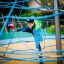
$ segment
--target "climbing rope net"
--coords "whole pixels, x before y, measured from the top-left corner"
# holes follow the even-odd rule
[[[6,48],[6,51],[0,51],[0,55],[2,54],[4,54],[4,56],[0,56],[1,58],[0,58],[2,61],[1,62],[6,62],[11,60],[19,60],[19,61],[54,62],[54,61],[57,61],[56,59],[56,57],[44,56],[45,53],[56,53],[56,52],[61,52],[64,53],[64,50],[49,50],[44,52],[44,51],[38,51],[29,47],[29,46],[27,46],[28,48],[27,50],[16,50],[12,48],[9,48],[9,46],[10,44],[17,44],[17,43],[22,43],[23,44],[23,43],[26,43],[31,41],[27,41],[25,40],[25,41],[24,40],[20,40],[20,41],[14,42],[12,43],[12,40],[13,40],[13,36],[15,32],[13,31],[12,35],[9,41],[7,44],[6,43],[2,43],[2,41],[0,41],[0,47]],[[1,5],[0,5],[0,8],[10,8],[10,11],[8,15],[2,17],[0,17],[0,19],[5,18],[6,19],[2,27],[1,31],[0,31],[0,38],[2,36],[5,27],[9,21],[9,18],[16,19],[18,18],[18,19],[24,19],[25,20],[34,18],[33,19],[43,20],[43,19],[47,19],[52,17],[57,16],[62,14],[64,14],[64,12],[61,11],[61,10],[59,10],[60,12],[58,14],[51,14],[51,15],[39,16],[39,17],[22,17],[22,16],[11,16],[12,13],[13,12],[13,9],[21,9],[21,10],[24,9],[24,10],[41,10],[43,8],[47,9],[47,10],[50,9],[48,6],[42,6],[38,8],[31,8],[26,6],[22,6],[17,3],[22,2],[22,1],[25,2],[26,1],[28,2],[29,0],[21,0],[21,1],[17,1],[17,0],[15,0],[14,2],[0,2]],[[61,57],[58,59],[58,62],[59,60],[64,60],[64,58],[62,56],[58,56],[58,57]],[[45,46],[42,49],[47,48],[48,47],[56,46],[56,45]],[[12,55],[16,55],[21,57],[18,57],[17,58]],[[24,55],[24,56],[28,56],[29,57],[23,58],[22,56]],[[7,51],[7,50],[13,50],[11,52]],[[6,55],[11,55],[12,57],[6,56]],[[46,35],[44,39],[45,41]],[[54,9],[51,9],[52,10],[54,11]],[[2,5],[2,3],[5,5]],[[5,46],[8,45],[8,47]],[[40,58],[40,56],[43,56]],[[13,4],[11,5],[11,4]],[[45,33],[47,33],[45,32]],[[27,52],[27,51],[29,51]],[[5,55],[5,54],[7,54]],[[33,41],[32,41],[33,42]],[[26,45],[25,45],[26,46]],[[64,45],[63,45],[64,46]],[[3,59],[3,60],[2,59]]]

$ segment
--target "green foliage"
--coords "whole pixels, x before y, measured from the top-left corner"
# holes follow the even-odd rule
[[[42,12],[42,15],[48,15],[53,14],[53,12]]]
[[[50,33],[55,33],[55,25],[50,25],[52,26],[48,27],[47,32]],[[64,25],[60,25],[61,33],[62,34],[64,34],[64,31],[61,30],[64,29]]]
[[[31,13],[24,13],[26,14],[23,14],[20,16],[27,17],[34,15]]]
[[[42,16],[42,12],[34,12],[33,15],[36,16]]]
[[[55,27],[56,26],[52,25],[47,29],[47,32],[52,33],[56,32],[55,31]]]
[[[53,0],[40,0],[41,3],[39,4],[43,5],[47,6],[45,5],[52,6],[53,6]]]
[[[63,29],[64,29],[64,25],[60,25],[60,28]]]
[[[33,15],[36,16],[41,16],[53,14],[52,12],[47,12],[38,11],[34,12],[28,12],[27,14],[27,12],[21,15],[21,16],[25,17],[29,17]]]

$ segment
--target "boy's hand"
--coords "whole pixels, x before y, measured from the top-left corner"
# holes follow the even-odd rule
[[[15,31],[19,32],[21,30],[18,29]]]
[[[16,30],[17,32],[22,31],[22,28],[19,28]]]

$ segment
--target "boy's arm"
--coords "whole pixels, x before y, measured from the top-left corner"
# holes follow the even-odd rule
[[[17,32],[21,31],[26,32],[32,33],[32,30],[28,27],[23,27],[25,28],[21,28],[17,29]]]

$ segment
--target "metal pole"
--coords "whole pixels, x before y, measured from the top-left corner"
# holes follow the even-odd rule
[[[59,17],[60,16],[55,16],[55,25],[56,29],[55,27],[56,33],[56,43],[57,47],[56,45],[57,50],[60,50],[62,50],[61,45],[61,39],[60,30]],[[54,0],[54,10],[55,14],[58,14],[58,0]],[[57,64],[62,64],[62,61],[58,61],[60,58],[58,57],[57,58]],[[60,56],[58,55],[62,55],[62,52],[59,52],[57,51],[57,55]]]

